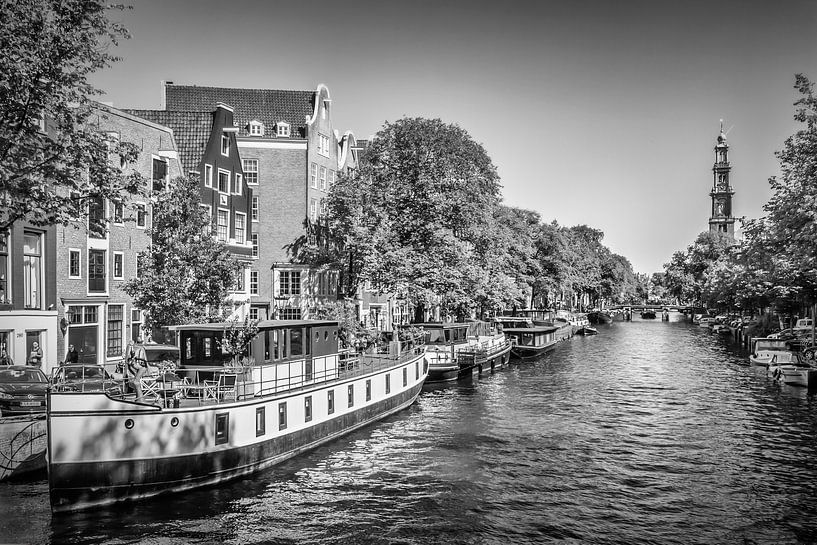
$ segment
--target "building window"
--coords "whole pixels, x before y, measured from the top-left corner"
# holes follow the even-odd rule
[[[69,252],[69,278],[81,278],[81,251],[72,249]]]
[[[259,137],[264,135],[264,126],[261,122],[257,121],[252,121],[249,125],[249,132],[250,136],[254,136]]]
[[[258,281],[259,279],[259,275],[258,271],[250,271],[250,295],[259,295],[259,285]]]
[[[122,252],[113,252],[113,279],[123,279],[124,275],[123,267],[124,268],[123,262],[124,260],[124,256]]]
[[[327,212],[327,199],[321,199],[320,202],[319,209],[319,213],[321,216],[325,216]]]
[[[390,393],[390,374],[386,374],[385,377],[385,393],[388,394]]]
[[[310,209],[309,207],[310,220],[314,222],[317,218],[317,200],[313,198],[314,199],[310,199]]]
[[[131,316],[131,335],[130,340],[135,343],[140,342],[141,336],[141,332],[142,314],[141,310],[137,309],[132,309]]]
[[[329,189],[330,188],[335,184],[336,178],[336,171],[332,170],[329,170],[328,185]]]
[[[233,193],[237,195],[242,195],[243,176],[239,173],[234,173],[234,184]]]
[[[371,381],[372,380],[368,379],[365,384],[366,386],[366,401],[370,401],[371,399]]]
[[[320,189],[325,191],[327,187],[327,169],[321,165],[320,170]]]
[[[318,153],[326,157],[329,157],[329,137],[323,134],[319,134],[318,147]]]
[[[254,257],[258,257],[259,255],[259,249],[258,234],[254,232],[251,236],[252,244],[252,256]]]
[[[280,295],[300,295],[301,291],[301,271],[280,271]]]
[[[106,238],[106,231],[104,207],[104,200],[100,197],[89,199],[88,210],[88,224],[89,238],[100,239]]]
[[[89,250],[88,255],[88,293],[106,293],[105,250]]]
[[[219,170],[218,175],[218,191],[222,193],[229,193],[230,185],[230,173],[226,171]]]
[[[213,187],[213,169],[212,165],[206,164],[205,165],[205,186],[208,187]]]
[[[124,353],[123,348],[123,329],[124,305],[109,305],[108,310],[107,337],[107,357],[114,357],[120,356]]]
[[[327,393],[327,406],[328,410],[327,413],[329,414],[333,414],[334,412],[334,390],[329,390]]]
[[[349,384],[347,390],[347,406],[349,407],[353,407],[354,405],[354,384]]]
[[[43,271],[42,268],[43,263],[42,248],[42,235],[36,233],[24,232],[24,259],[23,263],[24,285],[24,308],[37,309],[41,308],[41,288]]]
[[[251,217],[252,221],[259,221],[259,200],[258,196],[253,196],[251,203]]]
[[[238,244],[244,244],[246,240],[245,236],[246,230],[246,214],[242,213],[236,212],[235,217],[235,242]]]
[[[277,123],[276,127],[277,131],[277,137],[289,137],[291,132],[289,124],[285,122],[281,121],[282,122]]]
[[[10,304],[11,300],[10,293],[10,265],[8,239],[8,235],[4,234],[0,234],[0,304]]]
[[[296,308],[287,307],[280,309],[280,320],[301,320],[301,308]]]
[[[124,209],[124,205],[118,202],[113,204],[113,222],[117,224],[123,224]]]
[[[153,191],[164,191],[166,182],[167,170],[167,162],[161,159],[153,158],[152,163],[152,171]]]
[[[218,445],[227,443],[229,439],[229,413],[215,414],[215,444]]]
[[[248,185],[258,185],[259,163],[258,159],[243,159],[242,162],[243,170],[245,175],[246,181]]]
[[[223,134],[221,137],[221,154],[224,156],[229,156],[230,144],[230,140],[229,135]]]
[[[255,321],[259,320],[259,308],[257,307],[251,307],[249,311],[249,316],[250,320],[255,320]]]
[[[217,238],[219,241],[226,242],[228,238],[229,218],[229,211],[221,209],[218,209],[217,214]]]
[[[305,422],[310,422],[312,419],[312,400],[311,396],[305,396],[304,401],[304,412]]]
[[[312,167],[309,173],[309,183],[314,189],[318,189],[318,163],[312,163]]]
[[[287,428],[287,409],[286,402],[278,403],[279,419],[279,430],[283,430]]]
[[[146,228],[146,217],[147,216],[145,204],[135,204],[136,216],[136,226],[139,228]]]

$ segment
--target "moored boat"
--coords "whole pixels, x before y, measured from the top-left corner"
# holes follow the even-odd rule
[[[115,396],[108,392],[50,391],[48,401],[48,474],[51,505],[54,512],[71,511],[212,485],[269,467],[410,406],[417,398],[427,374],[423,347],[404,348],[397,342],[391,344],[389,352],[354,355],[338,349],[338,323],[329,321],[263,321],[249,348],[249,363],[237,370],[204,365],[222,353],[217,343],[230,324],[209,324],[176,327],[183,365],[173,376],[186,375],[169,386],[163,386],[164,395],[137,401],[130,395]],[[213,380],[189,380],[209,372]],[[180,403],[164,402],[172,394]]]
[[[771,362],[774,356],[782,352],[792,352],[790,341],[783,339],[765,337],[767,338],[753,338],[751,344],[751,351],[749,358],[751,364],[757,366],[768,366]]]
[[[428,373],[427,384],[449,382],[462,378],[471,377],[475,369],[478,369],[479,363],[475,353],[479,347],[477,339],[468,336],[470,323],[449,323],[433,322],[412,324],[415,327],[421,327],[426,335],[425,341],[426,351],[425,358],[428,365]]]
[[[503,325],[503,331],[512,344],[511,355],[519,359],[528,359],[537,357],[554,348],[557,341],[556,333],[560,329],[556,326],[538,325],[531,323],[526,324],[522,323],[512,324],[508,326]]]
[[[650,309],[643,309],[640,315],[642,319],[655,319],[656,317],[656,313],[654,310]]]
[[[598,330],[595,328],[591,326],[583,326],[577,330],[577,334],[585,336],[594,335],[598,334]]]

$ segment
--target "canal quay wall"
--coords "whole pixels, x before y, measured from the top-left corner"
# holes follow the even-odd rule
[[[0,418],[0,481],[9,479],[45,469],[45,454],[47,443],[47,430],[45,414],[27,416],[13,416]]]

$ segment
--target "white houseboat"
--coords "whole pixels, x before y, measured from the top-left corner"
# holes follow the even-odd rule
[[[416,399],[429,372],[424,360],[424,346],[401,351],[399,343],[392,343],[390,354],[366,354],[350,357],[338,348],[338,325],[335,321],[263,321],[250,346],[248,363],[238,369],[212,365],[225,357],[220,341],[230,324],[175,326],[182,359],[181,369],[144,385],[145,396],[140,403],[131,396],[113,396],[104,392],[50,391],[48,405],[48,474],[51,505],[54,512],[70,511],[211,485],[266,468],[410,406]]]

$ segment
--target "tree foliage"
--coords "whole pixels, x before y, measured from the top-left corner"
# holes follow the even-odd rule
[[[0,0],[0,154],[0,232],[18,220],[25,220],[37,225],[66,224],[84,215],[88,199],[124,199],[130,193],[139,191],[140,177],[136,174],[126,176],[108,160],[111,152],[124,161],[132,160],[136,152],[135,146],[122,143],[103,134],[89,121],[93,106],[91,98],[100,93],[87,81],[90,75],[117,60],[108,50],[129,34],[121,25],[108,19],[107,11],[113,8],[98,0]]]
[[[239,266],[225,245],[214,238],[210,218],[199,202],[199,181],[193,177],[181,177],[172,181],[168,192],[159,194],[153,206],[153,222],[149,233],[152,238],[152,250],[139,258],[140,275],[126,282],[123,290],[133,298],[135,306],[146,311],[145,325],[150,330],[169,325],[212,322],[222,319],[228,293],[235,283]]]

